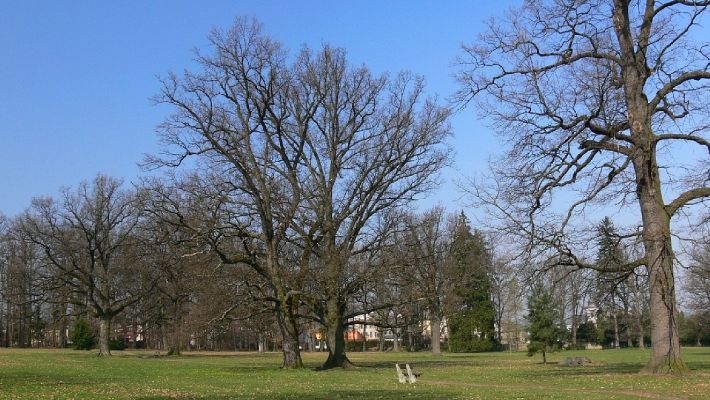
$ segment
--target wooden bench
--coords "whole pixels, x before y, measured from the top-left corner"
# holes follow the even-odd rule
[[[408,383],[412,384],[417,381],[417,377],[422,375],[419,373],[415,373],[409,364],[405,364],[405,369],[403,370],[397,362],[395,365],[398,377],[400,383]]]

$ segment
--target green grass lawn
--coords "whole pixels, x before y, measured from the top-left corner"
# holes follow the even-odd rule
[[[300,371],[279,370],[280,353],[263,354],[247,353],[188,354],[180,357],[155,358],[152,351],[134,351],[114,352],[113,358],[97,358],[94,353],[68,350],[0,349],[0,399],[159,399],[163,398],[250,399],[336,399],[341,398],[374,399],[615,399],[647,398],[656,399],[710,399],[710,348],[685,348],[683,356],[693,372],[683,377],[647,376],[636,374],[648,358],[648,352],[635,349],[567,352],[554,353],[549,359],[554,362],[570,356],[583,355],[593,359],[595,366],[579,367],[560,367],[552,364],[542,365],[540,356],[528,357],[522,353],[447,354],[441,357],[433,357],[427,353],[350,353],[350,358],[359,367],[352,370],[314,371],[326,356],[322,353],[304,353],[303,358],[308,368]],[[409,362],[422,375],[415,385],[397,383],[394,362]]]

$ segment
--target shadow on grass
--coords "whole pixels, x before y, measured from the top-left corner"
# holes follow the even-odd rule
[[[455,393],[444,391],[437,393],[431,392],[421,393],[423,392],[409,393],[406,389],[400,390],[388,390],[384,389],[370,390],[342,390],[334,389],[324,393],[301,393],[275,394],[269,395],[268,399],[280,400],[295,399],[325,400],[338,399],[399,399],[412,396],[417,399],[424,400],[429,400],[450,399],[456,396]],[[234,396],[230,395],[224,396],[207,396],[206,399],[223,400],[240,398],[251,399],[261,398],[255,394],[242,394]],[[165,399],[165,397],[157,396],[149,396],[145,397],[135,397],[135,399],[146,400],[152,400]]]
[[[540,363],[522,365],[519,371],[526,371],[536,375],[540,373],[541,368],[546,369],[545,374],[568,375],[581,375],[596,374],[619,373],[634,373],[640,371],[644,364],[636,362],[615,362],[586,366],[560,366],[556,363],[549,362],[544,365]],[[401,364],[408,363],[415,369],[439,368],[443,369],[452,368],[476,368],[500,365],[494,361],[471,361],[444,359],[438,360],[407,360],[398,362]],[[368,369],[393,369],[395,361],[377,361],[375,362],[361,362],[356,364],[357,368]],[[705,363],[701,362],[695,362],[691,364],[698,369],[706,369],[710,368],[710,362]]]
[[[33,386],[42,385],[49,386],[99,384],[115,382],[112,377],[99,377],[93,376],[89,377],[83,376],[79,376],[75,374],[47,372],[38,373],[30,372],[4,372],[0,379],[0,383],[9,386]]]

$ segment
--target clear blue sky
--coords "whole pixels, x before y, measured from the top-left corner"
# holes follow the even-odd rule
[[[325,42],[348,49],[350,60],[356,64],[365,63],[376,72],[409,70],[426,76],[429,93],[447,97],[456,89],[451,65],[462,43],[472,41],[487,17],[500,14],[515,1],[365,1],[351,2],[329,1],[62,1],[11,0],[4,2],[0,16],[0,48],[3,54],[0,69],[0,212],[11,217],[22,211],[34,196],[55,195],[60,186],[72,186],[101,172],[133,181],[143,173],[136,164],[145,154],[158,151],[155,128],[170,110],[150,104],[149,97],[158,93],[159,84],[156,76],[190,67],[193,47],[206,48],[206,35],[214,27],[228,27],[237,16],[255,16],[264,23],[266,32],[295,51],[304,43],[316,48]],[[442,188],[431,195],[425,204],[440,202],[451,209],[463,207],[455,201],[459,196],[452,182],[461,173],[473,173],[485,167],[490,153],[496,149],[495,135],[476,122],[473,111],[469,110],[454,118],[456,169],[444,171]]]

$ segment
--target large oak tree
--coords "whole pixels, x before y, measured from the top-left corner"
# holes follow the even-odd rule
[[[640,214],[642,228],[639,232],[646,254],[614,269],[629,270],[645,265],[649,272],[652,354],[645,370],[654,373],[675,373],[687,369],[681,358],[678,336],[671,219],[682,209],[710,198],[709,125],[710,44],[698,35],[697,28],[710,2],[685,0],[554,0],[526,1],[522,7],[510,11],[502,22],[493,21],[475,44],[465,47],[466,55],[462,59],[460,101],[476,100],[509,144],[506,160],[494,170],[498,189],[479,187],[479,197],[507,219],[514,231],[527,233],[532,245],[555,248],[557,262],[594,268],[576,255],[569,240],[574,222],[589,204],[633,205]],[[570,202],[559,192],[572,190],[578,197]]]
[[[59,285],[63,285],[71,291],[71,301],[80,306],[87,304],[94,316],[99,319],[99,356],[110,356],[109,342],[112,320],[127,307],[139,301],[144,294],[152,289],[154,281],[144,263],[136,230],[141,218],[141,209],[135,192],[122,189],[121,181],[99,174],[91,183],[83,182],[76,189],[65,188],[60,199],[40,198],[33,200],[32,207],[19,218],[23,233],[41,249],[43,263],[51,272],[51,279]]]
[[[447,152],[443,143],[449,132],[449,110],[424,97],[422,78],[403,73],[392,79],[385,75],[377,76],[364,67],[351,67],[343,50],[325,46],[318,52],[305,48],[295,57],[290,57],[280,44],[263,34],[259,22],[239,19],[229,31],[215,31],[210,37],[212,54],[198,56],[200,71],[168,76],[158,101],[172,106],[175,111],[159,131],[167,147],[165,156],[151,160],[157,165],[179,166],[189,157],[196,157],[228,188],[222,193],[236,211],[231,218],[234,233],[259,244],[249,256],[221,251],[219,246],[213,246],[225,262],[241,262],[249,265],[273,287],[273,300],[284,338],[284,366],[301,367],[298,345],[297,310],[306,303],[327,330],[329,356],[325,367],[348,366],[343,335],[349,300],[362,286],[362,281],[351,273],[358,264],[352,258],[368,251],[379,236],[370,224],[377,216],[405,203],[432,186],[434,175],[446,161]],[[310,275],[315,291],[308,292],[293,284]]]

